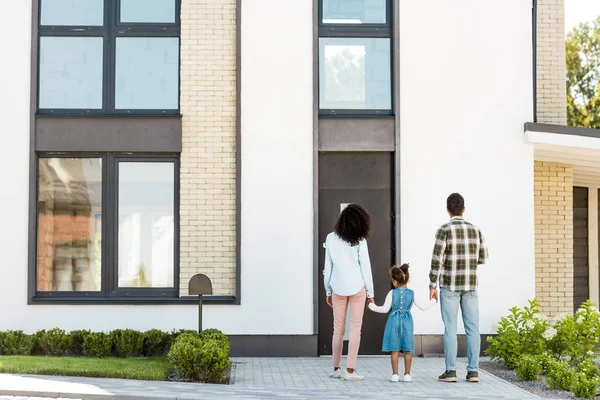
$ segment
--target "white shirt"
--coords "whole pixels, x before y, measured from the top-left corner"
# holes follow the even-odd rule
[[[392,305],[393,295],[393,289],[387,295],[384,302],[383,306],[377,306],[373,303],[369,303],[368,306],[370,310],[379,313],[386,313],[390,311]],[[415,297],[413,302],[415,306],[421,310],[421,311],[425,311],[434,306],[437,302],[433,299],[426,303],[419,302]]]
[[[327,296],[331,296],[332,291],[341,296],[351,296],[357,293],[365,286],[368,298],[374,297],[373,281],[371,267],[366,239],[361,240],[358,245],[354,246],[340,238],[336,233],[332,232],[327,236],[325,246],[324,284]]]

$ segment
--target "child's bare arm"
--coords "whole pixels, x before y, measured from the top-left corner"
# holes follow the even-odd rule
[[[392,291],[390,291],[387,295],[384,304],[381,306],[376,306],[375,303],[369,303],[368,308],[372,311],[379,313],[387,313],[391,309],[392,301]]]

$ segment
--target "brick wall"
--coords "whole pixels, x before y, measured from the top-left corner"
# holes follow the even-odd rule
[[[564,19],[565,13],[564,0],[537,0],[537,15],[537,122],[544,123],[566,125],[566,87],[565,24]]]
[[[197,273],[205,273],[213,281],[213,293],[217,295],[235,295],[236,237],[236,139],[236,0],[182,0],[181,15],[181,112],[183,116],[183,150],[181,156],[181,206],[180,275],[181,295],[187,295],[187,287],[190,277]]]
[[[550,315],[565,312],[572,312],[573,301],[573,166],[556,163],[535,161],[535,211],[536,295],[542,306],[544,312]]]

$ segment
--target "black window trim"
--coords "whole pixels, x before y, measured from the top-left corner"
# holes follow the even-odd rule
[[[390,38],[390,97],[391,95],[390,109],[322,109],[320,106],[320,76],[317,76],[318,98],[318,112],[320,117],[388,117],[394,115],[395,105],[396,100],[392,88],[394,87],[396,78],[393,73],[394,52],[393,47],[394,35],[393,12],[394,12],[392,0],[386,0],[386,24],[377,24],[373,23],[359,24],[323,23],[323,4],[324,0],[318,0],[318,30],[319,42],[321,38]],[[320,57],[320,50],[317,55]]]
[[[180,116],[181,98],[181,37],[180,33],[181,17],[181,0],[175,0],[175,23],[120,23],[120,10],[121,0],[104,0],[104,7],[103,26],[67,26],[41,25],[41,12],[43,0],[38,2],[37,78],[36,97],[36,115],[67,117],[68,116],[132,116],[136,117],[145,116]],[[103,37],[102,109],[67,109],[39,108],[40,90],[40,71],[41,37]],[[116,42],[118,37],[169,37],[178,39],[178,78],[177,109],[115,109]]]
[[[36,155],[35,160],[36,177],[35,194],[35,212],[36,218],[34,219],[35,241],[33,260],[29,269],[29,278],[33,292],[30,298],[30,303],[51,301],[82,302],[107,302],[129,300],[151,302],[158,300],[174,300],[179,299],[180,279],[180,188],[179,184],[180,158],[175,154],[168,155],[151,153],[141,154],[96,153],[80,153],[51,152]],[[101,291],[38,291],[37,287],[38,273],[37,251],[39,207],[39,160],[45,158],[102,158],[102,236]],[[174,286],[170,288],[119,288],[117,280],[118,263],[116,246],[118,241],[118,201],[117,197],[118,187],[117,164],[120,162],[169,162],[174,163]]]

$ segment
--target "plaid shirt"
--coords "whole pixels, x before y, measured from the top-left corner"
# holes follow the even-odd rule
[[[439,228],[436,233],[436,238],[432,258],[430,276],[430,287],[437,287],[438,277],[440,286],[451,291],[474,291],[477,287],[477,267],[481,264],[485,264],[489,256],[487,247],[479,229],[465,220],[461,217],[453,217],[449,222]]]

